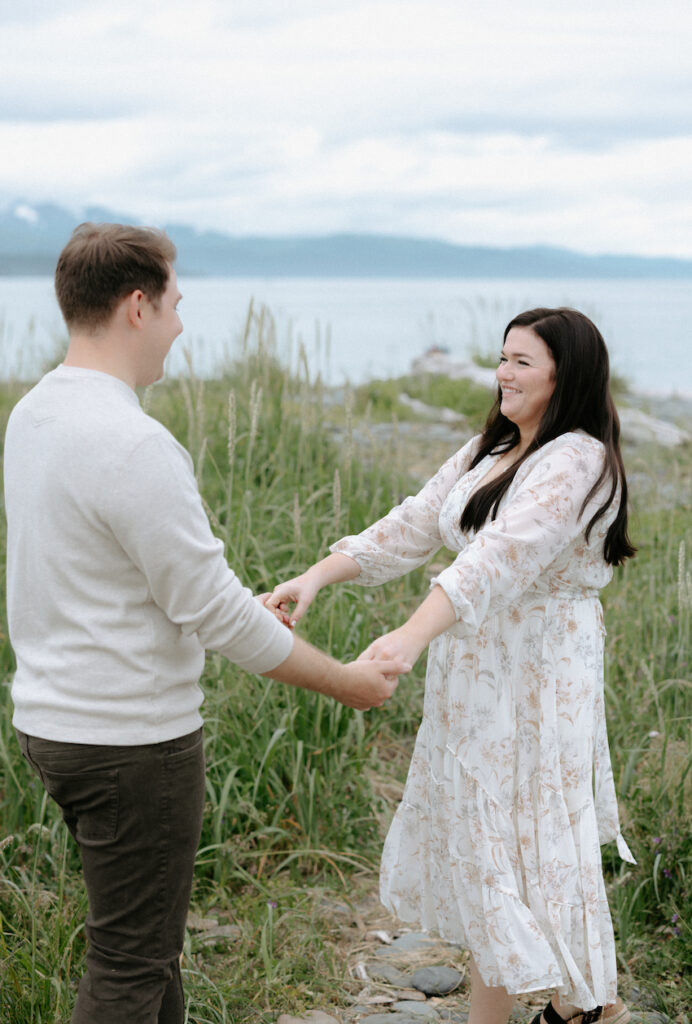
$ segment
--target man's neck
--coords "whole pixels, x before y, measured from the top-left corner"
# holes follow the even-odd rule
[[[108,374],[121,380],[134,390],[136,386],[136,374],[122,348],[115,339],[106,334],[92,335],[73,332],[70,336],[67,352],[62,365],[94,370]]]

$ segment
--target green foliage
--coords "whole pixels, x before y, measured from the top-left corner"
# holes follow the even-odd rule
[[[393,416],[401,420],[417,419],[416,414],[398,398],[402,393],[431,406],[449,408],[465,416],[473,429],[480,429],[486,418],[494,396],[489,389],[465,379],[454,380],[442,375],[426,373],[419,376],[405,376],[388,380],[373,380],[356,388],[354,410],[357,415],[365,415],[374,421],[391,420]]]
[[[211,653],[203,677],[208,771],[206,812],[193,896],[194,909],[230,920],[240,929],[240,941],[207,945],[192,931],[187,938],[184,963],[190,1021],[273,1021],[277,1014],[341,1001],[347,964],[324,900],[348,900],[353,890],[372,880],[394,802],[381,794],[403,780],[420,716],[423,664],[419,664],[384,709],[362,714],[307,692],[248,675]],[[352,432],[366,414],[372,419],[411,416],[396,400],[402,391],[431,405],[451,406],[464,412],[475,427],[483,422],[492,397],[486,389],[434,377],[377,382],[359,389],[336,410],[304,366],[292,375],[274,357],[271,317],[250,311],[243,354],[219,380],[202,381],[190,376],[155,386],[141,398],[191,452],[211,521],[237,573],[256,591],[266,590],[324,555],[331,541],[378,518],[411,487],[398,458],[355,459]],[[689,1002],[692,852],[690,846],[690,609],[689,554],[692,549],[689,452],[677,460],[657,453],[654,483],[632,529],[640,554],[617,573],[605,596],[609,732],[624,829],[639,864],[625,865],[606,847],[605,862],[622,969],[658,993],[661,1010],[682,1011]],[[77,856],[55,809],[21,757],[11,726],[9,683],[14,666],[5,626],[0,637],[0,1019],[16,1024],[68,1021],[76,978],[82,973],[84,899]],[[344,660],[354,657],[371,639],[403,620],[428,588],[422,571],[375,590],[348,585],[325,591],[300,628],[306,638]],[[25,388],[7,384],[0,389],[0,423]],[[336,419],[342,441],[333,441]]]

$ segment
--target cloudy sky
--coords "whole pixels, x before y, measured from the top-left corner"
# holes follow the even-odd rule
[[[586,251],[692,256],[692,9],[689,0],[401,0],[165,0],[0,0],[0,203],[52,201],[77,209],[94,202],[154,223],[182,222],[242,235],[371,231],[492,245],[556,244]]]

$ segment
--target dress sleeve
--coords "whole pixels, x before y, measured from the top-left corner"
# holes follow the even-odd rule
[[[195,635],[203,648],[217,651],[247,671],[258,673],[270,671],[288,657],[294,643],[290,631],[254,599],[250,590],[243,586],[226,561],[222,542],[213,535],[199,494],[189,455],[170,437],[157,435],[142,442],[129,455],[126,463],[114,477],[104,505],[104,515],[111,530],[145,581],[150,598],[185,635]]]
[[[355,560],[360,567],[360,574],[353,582],[367,586],[375,586],[404,575],[424,563],[442,544],[439,527],[440,510],[451,488],[468,469],[473,457],[477,441],[475,437],[446,462],[415,496],[408,497],[385,516],[358,535],[344,537],[330,547],[330,552],[346,554]]]
[[[459,621],[453,632],[476,630],[488,614],[509,606],[528,589],[565,548],[585,530],[586,525],[603,500],[603,490],[593,498],[581,515],[583,502],[600,475],[603,465],[603,446],[595,438],[570,433],[547,445],[524,468],[522,477],[505,497],[495,519],[482,527],[452,564],[430,582],[443,588],[454,608]]]

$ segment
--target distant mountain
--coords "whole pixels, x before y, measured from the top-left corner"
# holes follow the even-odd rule
[[[170,224],[164,227],[178,248],[178,268],[180,275],[197,276],[290,277],[443,277],[620,278],[692,278],[692,260],[610,255],[593,256],[554,247],[495,248],[457,245],[436,240],[365,234],[338,234],[326,236],[234,237],[213,231],[199,231],[187,225]],[[58,254],[75,226],[83,220],[133,222],[133,218],[98,207],[87,207],[80,216],[53,204],[32,205],[19,201],[0,213],[0,275],[31,275],[52,274]]]

